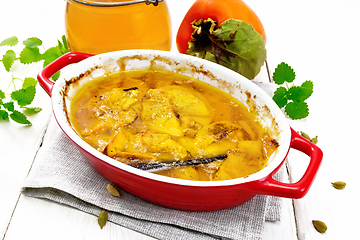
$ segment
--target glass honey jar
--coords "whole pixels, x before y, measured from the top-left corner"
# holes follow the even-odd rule
[[[171,22],[168,7],[165,0],[71,0],[67,0],[65,19],[65,33],[70,50],[72,51],[96,54],[113,51],[129,49],[145,49],[164,50],[169,51],[171,48]]]

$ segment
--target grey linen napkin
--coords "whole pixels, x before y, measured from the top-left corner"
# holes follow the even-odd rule
[[[262,232],[265,220],[270,221],[280,221],[281,198],[264,196],[259,195],[240,206],[225,210],[209,212],[194,212],[169,209],[143,200],[120,189],[121,197],[114,197],[107,192],[106,186],[109,182],[93,169],[68,138],[63,134],[53,118],[52,118],[42,146],[37,155],[29,175],[23,184],[22,193],[27,196],[46,199],[73,207],[85,212],[98,216],[103,209],[109,213],[109,221],[159,239],[189,240],[218,239],[262,240]],[[280,181],[284,173],[282,169],[273,177]]]

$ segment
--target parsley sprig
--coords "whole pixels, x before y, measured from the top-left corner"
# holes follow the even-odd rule
[[[292,120],[306,118],[309,114],[309,109],[308,104],[304,101],[312,95],[313,91],[313,82],[309,80],[305,81],[299,86],[293,85],[289,86],[289,83],[293,83],[295,79],[295,73],[293,69],[286,63],[282,62],[276,68],[273,74],[273,81],[279,86],[274,93],[273,99],[277,104],[281,108],[285,108],[285,112]]]
[[[34,77],[27,77],[24,79],[17,78],[13,76],[8,86],[4,91],[0,89],[0,120],[7,120],[11,119],[17,123],[30,126],[31,122],[27,118],[27,116],[40,112],[42,108],[36,107],[29,107],[35,97],[37,81]],[[64,35],[58,42],[57,46],[50,48],[41,53],[40,47],[44,48],[42,42],[43,41],[36,37],[29,38],[21,42],[20,42],[16,36],[5,39],[0,43],[0,47],[10,47],[2,57],[0,60],[7,72],[10,72],[14,62],[18,60],[23,64],[29,64],[43,61],[43,68],[59,57],[69,51]],[[12,48],[21,44],[22,48],[21,53],[16,53]],[[22,85],[20,89],[17,89],[15,82],[17,80],[22,81]],[[60,75],[60,71],[52,76],[52,80],[57,80]]]

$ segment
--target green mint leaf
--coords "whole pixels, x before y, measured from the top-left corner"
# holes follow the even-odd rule
[[[55,60],[69,51],[67,45],[66,40],[63,35],[63,37],[62,42],[58,40],[58,45],[54,47],[47,49],[43,55],[44,65],[43,63],[44,68],[46,66]]]
[[[36,86],[37,84],[37,80],[34,78],[30,77],[26,77],[24,80],[22,87],[24,89],[31,86]]]
[[[291,83],[292,82],[295,80],[295,73],[293,69],[287,64],[283,62],[276,67],[276,68],[273,74],[273,80],[276,84],[281,85],[285,82]]]
[[[4,66],[6,70],[7,71],[9,72],[11,68],[11,67],[16,59],[16,55],[14,51],[12,50],[8,50],[3,56],[3,57],[2,61]]]
[[[292,119],[294,120],[306,118],[309,114],[309,111],[308,106],[306,102],[296,102],[292,101],[294,102],[290,102],[286,105],[285,110],[286,114]]]
[[[5,98],[5,94],[1,89],[0,91],[0,99],[4,99]]]
[[[14,104],[13,102],[6,102],[8,103],[3,103],[3,107],[7,110],[10,111],[14,111],[14,107],[15,109]]]
[[[293,86],[289,88],[288,93],[288,99],[294,101],[304,101],[302,94],[302,90],[300,86]]]
[[[42,56],[43,61],[44,59],[43,67],[45,67],[52,62],[62,55],[62,54],[59,48],[57,47],[52,47],[48,49],[47,49]]]
[[[64,47],[64,51],[63,49],[64,54],[68,52],[69,52],[69,50],[66,39],[65,35],[62,36],[62,42]]]
[[[65,43],[60,41],[59,39],[58,42],[57,48],[60,50],[61,54],[62,55],[68,52],[68,49],[66,41]]]
[[[35,107],[24,107],[24,114],[27,115],[31,115],[39,113],[42,109],[43,108]]]
[[[58,58],[63,55],[59,48],[60,47],[51,47],[53,48],[49,48],[43,55],[44,63],[43,62],[43,67],[45,67],[52,62]],[[55,81],[59,78],[60,74],[60,72],[57,72],[50,78]]]
[[[284,87],[278,87],[274,93],[273,99],[275,103],[280,107],[278,108],[283,108],[288,102],[287,93],[287,89]]]
[[[38,47],[42,45],[42,41],[39,38],[35,37],[31,37],[33,38],[29,38],[24,41],[23,42],[24,45],[29,48],[34,48]]]
[[[0,46],[14,46],[18,44],[18,38],[15,36],[8,38],[4,40],[0,43]]]
[[[29,87],[15,91],[11,93],[11,98],[16,101],[20,106],[24,106],[28,105],[32,102],[34,98],[36,93],[36,89],[35,86],[29,86]]]
[[[311,95],[313,91],[313,83],[310,81],[306,81],[300,86],[293,86],[288,89],[288,98],[289,100],[298,101],[304,101],[311,96]]]
[[[60,71],[57,72],[51,76],[51,79],[55,81],[58,80],[59,76],[60,78]]]
[[[16,110],[15,110],[10,114],[10,118],[14,121],[20,124],[29,125],[29,126],[32,125],[31,123],[24,114]]]
[[[45,67],[52,62],[69,51],[66,40],[65,35],[63,35],[62,38],[62,43],[59,39],[58,41],[58,45],[54,47],[47,49],[42,56],[43,60],[44,60],[43,67]],[[57,72],[50,78],[55,81],[59,78],[60,74],[60,72]]]
[[[28,48],[30,47],[24,47],[20,54],[20,62],[24,64],[28,64],[40,61],[41,59],[42,61],[42,55],[41,55],[38,47]]]
[[[0,119],[3,120],[9,120],[9,116],[7,111],[5,110],[0,110]]]
[[[56,40],[58,41],[58,45],[56,47],[62,52],[64,50],[64,46],[62,42],[60,40]]]
[[[304,82],[303,82],[301,86],[302,92],[302,93],[304,100],[305,100],[311,96],[313,92],[313,89],[314,85],[312,81],[308,80]]]

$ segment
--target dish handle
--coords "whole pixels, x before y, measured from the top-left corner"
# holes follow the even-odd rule
[[[52,89],[55,82],[50,79],[52,75],[53,75],[60,70],[65,67],[71,64],[79,62],[89,57],[93,56],[94,55],[84,53],[76,52],[68,52],[57,59],[48,65],[39,72],[37,76],[38,81],[42,88],[46,91],[49,96],[51,96]]]
[[[310,161],[308,166],[303,176],[298,182],[294,183],[284,183],[277,181],[272,178],[273,174],[271,174],[263,179],[262,180],[253,182],[255,185],[250,186],[252,190],[259,194],[269,195],[281,197],[292,198],[296,199],[304,197],[310,188],[314,180],[321,163],[323,157],[323,153],[321,149],[314,144],[299,135],[296,131],[291,128],[291,140],[290,147],[300,151],[304,153],[310,157]]]

